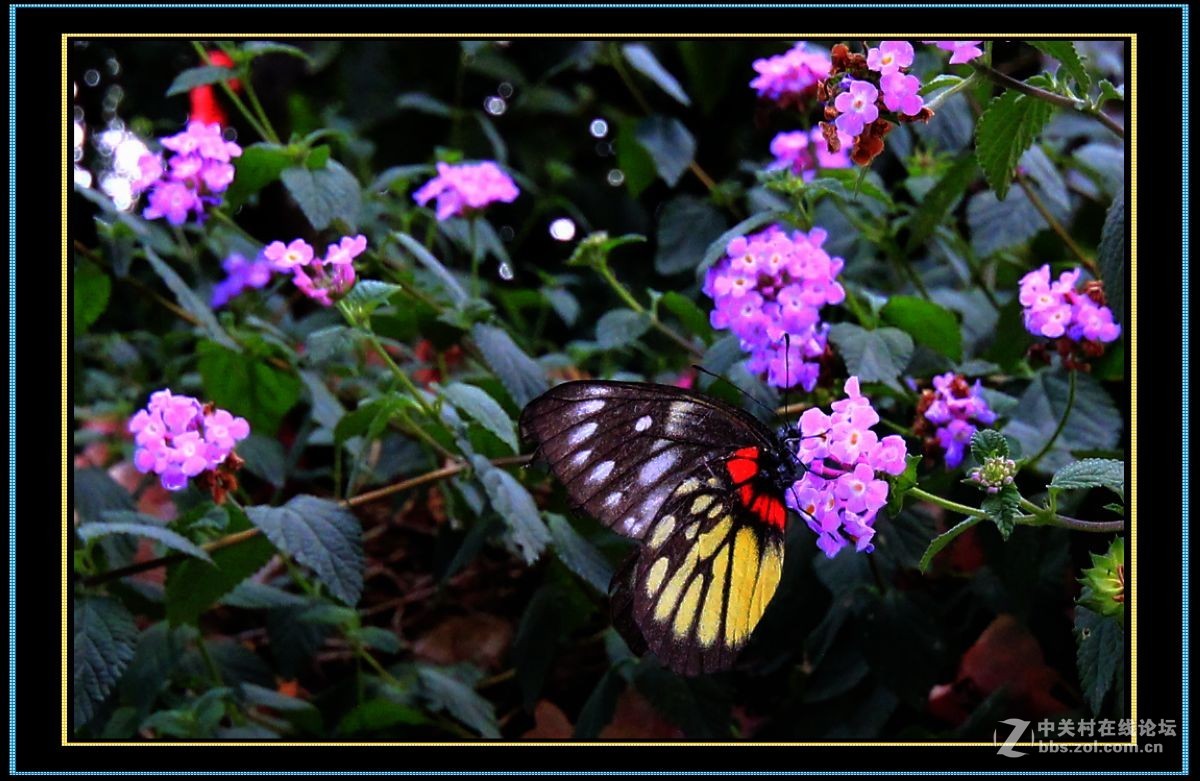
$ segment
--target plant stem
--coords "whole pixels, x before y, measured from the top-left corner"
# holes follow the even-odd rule
[[[1076,393],[1076,374],[1075,370],[1069,370],[1068,375],[1069,381],[1067,401],[1062,415],[1053,434],[1038,452],[1029,461],[1025,463],[1023,468],[1031,469],[1037,465],[1040,461],[1051,449],[1064,429],[1073,407]]]
[[[605,261],[594,266],[600,275],[626,304],[630,308],[640,314],[649,316],[651,326],[696,357],[703,357],[703,352],[688,340],[659,320],[657,316],[646,309],[616,277]]]
[[[245,87],[247,96],[263,127],[269,133],[271,142],[281,145],[281,140],[272,125],[263,107],[258,98],[252,83],[251,74],[247,71],[244,85]]]
[[[274,137],[273,132],[262,126],[253,114],[230,87],[227,79],[223,79],[219,82],[224,93],[260,137],[269,142],[278,143],[278,139]],[[209,66],[213,64],[203,46],[197,41],[193,41],[192,44],[204,63]]]
[[[1101,123],[1119,137],[1124,139],[1124,130],[1121,125],[1098,109],[1091,109],[1075,100],[1030,85],[1006,75],[986,65],[974,64],[976,72],[980,73],[1000,85],[1053,105],[1080,113],[1091,117]]]
[[[983,519],[988,517],[986,513],[980,509],[957,503],[929,493],[917,487],[909,488],[908,494],[923,501],[936,505],[948,510],[972,517]]]
[[[941,92],[933,99],[925,104],[925,107],[935,112],[952,96],[978,83],[979,79],[979,75],[977,70],[958,83]]]
[[[1080,263],[1087,267],[1094,276],[1099,276],[1095,261],[1086,254],[1073,239],[1061,223],[1053,215],[1024,175],[1018,169],[1015,178],[1031,203],[1055,233],[1063,242]]]

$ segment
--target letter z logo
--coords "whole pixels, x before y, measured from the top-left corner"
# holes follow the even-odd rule
[[[1018,751],[1014,747],[1017,742],[1024,733],[1030,724],[1030,722],[1025,720],[1013,718],[1001,721],[999,723],[1011,726],[1013,728],[1005,741],[998,750],[998,754],[1007,757],[1020,757],[1025,755],[1025,752]],[[997,743],[997,736],[994,730],[993,737],[993,741]]]

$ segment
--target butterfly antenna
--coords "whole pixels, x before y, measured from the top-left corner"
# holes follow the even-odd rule
[[[725,383],[732,387],[748,399],[752,401],[773,416],[776,414],[776,410],[728,379],[723,376],[706,369],[698,364],[692,364],[692,368],[717,380]]]

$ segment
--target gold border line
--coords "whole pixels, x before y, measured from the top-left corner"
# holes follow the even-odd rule
[[[1128,83],[1130,182],[1130,285],[1128,289],[1130,369],[1129,387],[1131,480],[1129,489],[1130,585],[1137,572],[1137,402],[1136,391],[1137,367],[1137,219],[1137,34],[966,34],[962,33],[902,34],[880,33],[807,33],[800,34],[762,33],[662,33],[591,35],[576,33],[537,34],[531,33],[425,33],[403,34],[375,33],[316,34],[172,33],[112,33],[97,36],[70,32],[61,35],[62,99],[62,258],[61,283],[62,446],[64,457],[62,470],[61,617],[62,690],[61,719],[61,746],[66,747],[442,747],[750,747],[912,747],[917,748],[996,747],[996,742],[784,741],[490,741],[320,741],[71,741],[69,733],[68,688],[68,617],[70,606],[68,467],[68,272],[70,264],[67,211],[70,191],[69,158],[68,40],[72,38],[115,39],[143,38],[196,40],[210,38],[253,40],[268,38],[321,39],[451,39],[460,40],[553,39],[785,39],[866,38],[896,37],[920,39],[949,38],[1014,39],[1023,40],[1060,39],[1083,40],[1122,39],[1130,45],[1130,71]],[[1130,616],[1129,629],[1131,646],[1129,663],[1131,738],[1130,742],[1054,742],[1059,746],[1137,746],[1137,588],[1127,587]],[[1036,746],[1040,743],[1033,740],[1013,745]]]

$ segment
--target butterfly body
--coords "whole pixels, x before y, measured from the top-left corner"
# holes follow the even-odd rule
[[[562,483],[573,506],[641,545],[614,577],[612,587],[614,623],[637,652],[647,647],[671,669],[688,675],[730,668],[775,593],[782,569],[787,511],[783,493],[801,468],[785,440],[748,413],[710,397],[671,386],[610,381],[578,381],[561,384],[529,403],[521,415],[521,432]]]

